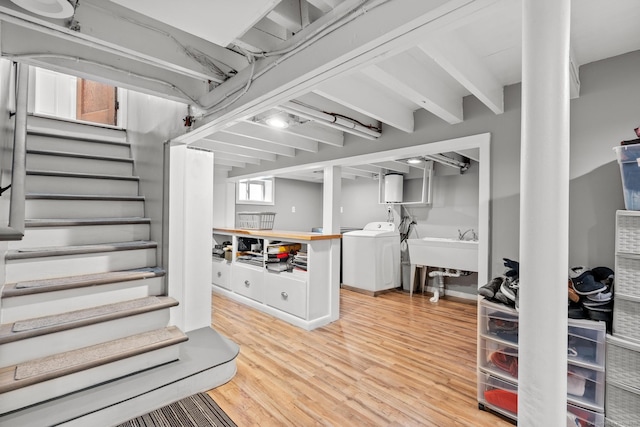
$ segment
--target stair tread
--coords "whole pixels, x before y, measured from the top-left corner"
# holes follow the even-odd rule
[[[26,173],[27,176],[52,176],[59,177],[82,178],[105,179],[118,180],[135,181],[139,181],[141,177],[129,175],[121,175],[99,174],[92,173],[70,172],[49,171],[43,170],[27,170]]]
[[[76,226],[99,225],[114,225],[137,224],[151,224],[151,218],[141,217],[132,217],[110,218],[106,217],[104,218],[63,218],[25,219],[25,228],[44,227],[65,227]]]
[[[51,156],[68,157],[87,159],[96,160],[104,160],[109,161],[129,163],[134,163],[133,159],[125,157],[108,156],[104,155],[98,155],[78,153],[65,151],[51,150],[46,150],[26,149],[27,154],[47,155]]]
[[[2,290],[2,298],[6,298],[24,295],[91,286],[101,285],[112,283],[137,280],[163,276],[166,274],[164,269],[157,267],[150,267],[138,269],[118,271],[63,277],[7,283]]]
[[[46,193],[27,193],[24,199],[31,200],[39,199],[48,200],[94,200],[117,201],[143,201],[145,200],[144,196],[125,196],[103,195],[84,195],[68,194]]]
[[[11,342],[32,337],[61,331],[143,313],[178,305],[177,301],[171,297],[153,296],[130,300],[57,314],[21,320],[11,323],[0,325],[0,344]]]
[[[4,393],[85,370],[172,345],[188,340],[187,336],[175,326],[171,326],[91,346],[56,354],[0,369],[0,393]]]
[[[156,248],[158,242],[142,240],[140,241],[134,241],[107,243],[86,245],[54,247],[24,248],[7,251],[5,258],[7,261],[12,260],[33,258],[70,255],[98,253],[101,252],[110,252],[128,250]]]

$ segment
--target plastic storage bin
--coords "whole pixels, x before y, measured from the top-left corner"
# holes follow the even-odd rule
[[[272,212],[238,212],[238,225],[240,228],[251,229],[273,229],[274,221],[276,213]]]
[[[612,381],[608,381],[606,385],[607,402],[606,409],[606,424],[620,426],[640,426],[640,390],[617,384]]]
[[[618,146],[613,148],[616,152],[620,168],[623,187],[623,192],[625,204],[625,208],[629,210],[640,210],[640,144]]]
[[[614,303],[612,331],[614,335],[640,343],[640,297],[634,297],[625,295],[620,293],[616,293]]]
[[[640,344],[633,343],[613,336],[607,335],[607,353],[606,380],[623,386],[627,386],[633,388],[640,388]]]

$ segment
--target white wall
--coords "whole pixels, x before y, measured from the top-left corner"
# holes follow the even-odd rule
[[[314,227],[322,227],[322,184],[288,179],[277,178],[275,181],[275,205],[260,205],[236,204],[236,212],[276,212],[274,224],[274,229],[296,231],[310,231]],[[291,212],[293,207],[295,207],[295,212]]]

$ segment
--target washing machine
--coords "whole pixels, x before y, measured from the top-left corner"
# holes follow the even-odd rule
[[[400,237],[399,232],[395,224],[388,222],[373,222],[368,224],[361,230],[347,232],[342,235],[342,283],[346,286],[376,293],[380,291],[400,287]]]

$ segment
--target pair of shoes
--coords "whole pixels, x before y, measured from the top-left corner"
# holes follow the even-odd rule
[[[511,304],[515,306],[516,312],[519,308],[519,299],[518,295],[519,283],[519,278],[512,279],[506,278],[500,287],[500,291],[505,295],[508,300],[510,300]]]
[[[586,298],[591,302],[605,303],[611,301],[611,300],[613,296],[611,290],[606,290],[600,292],[596,294],[589,295],[588,294]],[[588,301],[585,301],[585,306],[587,302]]]
[[[510,374],[514,378],[518,378],[518,359],[517,355],[511,355],[504,352],[511,350],[507,348],[501,350],[495,351],[490,354],[490,361],[497,367]]]
[[[495,277],[487,284],[478,289],[478,294],[483,296],[488,299],[493,299],[495,295],[499,290],[501,285],[504,280],[503,277]]]
[[[596,281],[590,269],[583,266],[569,268],[569,275],[573,289],[580,295],[590,295],[599,293],[607,289],[606,285]]]

